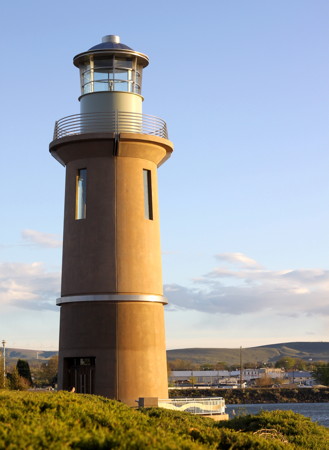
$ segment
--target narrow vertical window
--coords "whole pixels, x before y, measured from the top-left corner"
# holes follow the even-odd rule
[[[86,195],[87,173],[87,169],[79,169],[76,178],[76,201],[75,216],[76,220],[83,219],[87,218],[86,217]]]
[[[153,214],[152,193],[151,174],[151,170],[143,169],[144,194],[144,204],[145,218],[151,220],[153,220]]]

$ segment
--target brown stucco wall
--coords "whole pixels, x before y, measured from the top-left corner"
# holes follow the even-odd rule
[[[127,293],[155,294],[162,295],[162,282],[160,236],[157,181],[156,165],[152,162],[142,159],[127,157],[116,157],[116,229],[117,283],[118,292]],[[145,219],[144,214],[144,198],[143,169],[151,170],[153,209],[153,220]]]
[[[168,398],[167,368],[165,343],[164,312],[164,308],[162,304],[156,303],[129,303],[123,302],[118,305],[117,326],[118,372],[118,399],[132,406],[136,406],[136,401],[140,397],[149,397]]]
[[[63,362],[64,358],[75,357],[95,357],[96,362],[94,394],[106,396],[112,398],[117,398],[117,371],[116,356],[117,352],[116,331],[117,323],[116,319],[117,313],[117,304],[108,302],[80,302],[65,305],[61,307],[60,322],[59,357],[58,385],[60,389],[68,389],[71,387],[64,383],[65,376],[63,373]]]
[[[158,303],[108,302],[78,302],[61,306],[60,336],[60,350],[59,389],[70,387],[63,385],[63,359],[70,357],[95,357],[95,373],[94,394],[101,395],[117,399],[135,407],[139,397],[154,397],[167,398],[168,393],[167,382],[167,373],[165,345],[163,305]]]
[[[116,292],[115,211],[115,159],[111,154],[107,157],[77,159],[67,164],[66,177],[64,224],[62,273],[62,296],[111,292]],[[76,180],[77,170],[87,167],[87,198],[86,219],[75,220]]]
[[[157,168],[168,156],[172,150],[171,142],[160,138],[126,133],[116,141],[112,135],[106,140],[103,134],[98,136],[87,135],[84,141],[81,136],[60,139],[51,143],[51,151],[54,156],[66,164],[66,177],[63,252],[62,281],[61,296],[89,294],[115,293],[154,294],[162,295],[161,256],[159,215],[157,185]],[[85,219],[75,220],[76,183],[75,179],[78,169],[87,168],[87,213]],[[144,200],[143,169],[151,169],[152,177],[153,221],[144,218]]]
[[[172,145],[169,141],[156,137],[126,133],[119,136],[99,134],[82,135],[67,137],[50,143],[50,151],[56,159],[66,166],[62,283],[61,297],[76,295],[109,294],[127,295],[126,301],[96,301],[69,303],[61,305],[59,363],[59,389],[67,388],[65,380],[64,358],[95,357],[94,393],[121,400],[134,407],[139,397],[168,397],[164,325],[164,312],[162,303],[129,301],[129,294],[153,294],[162,295],[162,284],[159,215],[157,187],[157,167],[167,159],[172,151]],[[85,219],[75,221],[76,173],[81,168],[87,168],[87,211]],[[152,177],[153,220],[144,218],[144,198],[143,169],[151,170]]]

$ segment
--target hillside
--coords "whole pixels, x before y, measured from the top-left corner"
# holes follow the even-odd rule
[[[262,346],[246,348],[242,349],[243,362],[259,362],[263,363],[274,362],[282,358],[287,357],[301,358],[307,361],[329,361],[329,342],[294,342],[290,343],[273,344]],[[229,365],[234,365],[239,366],[240,356],[240,349],[218,348],[187,348],[185,349],[176,349],[167,351],[167,355],[168,361],[177,359],[186,360],[196,364],[215,364],[218,362],[223,362]],[[6,354],[7,364],[16,363],[17,359],[23,359],[30,362],[45,361],[59,352],[53,351],[48,351],[6,348]]]
[[[46,361],[54,355],[58,355],[58,352],[54,351],[35,350],[25,349],[18,349],[6,348],[6,359],[7,365],[14,363],[16,363],[18,359],[22,359],[27,361],[31,363],[39,361],[42,362]],[[2,355],[2,350],[1,353]]]
[[[281,358],[288,357],[300,358],[309,361],[329,361],[329,342],[295,342],[289,343],[274,344],[256,347],[242,348],[242,358],[244,362],[263,362],[261,363],[275,362]],[[197,364],[215,364],[219,362],[224,362],[229,365],[239,365],[240,359],[240,349],[214,348],[189,348],[185,349],[168,350],[167,355],[168,361],[178,359],[190,361]]]
[[[157,408],[134,410],[119,402],[101,397],[63,392],[57,393],[13,392],[0,391],[0,449],[22,450],[27,449],[107,449],[111,448],[132,449],[184,449],[195,450],[220,448],[225,449],[316,449],[328,449],[329,430],[312,422],[309,418],[287,411],[262,412],[254,416],[241,416],[226,422],[216,422],[211,419],[184,413]]]

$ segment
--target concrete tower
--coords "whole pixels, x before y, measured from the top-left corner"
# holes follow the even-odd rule
[[[50,152],[66,169],[62,279],[61,296],[56,302],[60,306],[59,389],[69,389],[74,386],[77,392],[97,394],[120,400],[133,406],[140,397],[155,397],[164,398],[168,397],[164,325],[164,303],[162,283],[157,178],[157,169],[171,154],[174,146],[167,139],[166,123],[160,119],[142,114],[142,71],[148,64],[148,57],[121,43],[118,36],[110,35],[103,38],[102,43],[74,57],[74,65],[79,68],[81,85],[80,114],[66,117],[56,122],[53,140],[50,144]]]

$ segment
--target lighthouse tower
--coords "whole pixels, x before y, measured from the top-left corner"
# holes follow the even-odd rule
[[[103,38],[101,43],[74,57],[74,65],[80,69],[80,114],[68,116],[56,122],[53,140],[50,144],[50,152],[66,169],[62,278],[61,297],[56,301],[60,308],[59,370],[58,389],[75,388],[76,392],[97,394],[117,399],[135,407],[139,397],[168,398],[164,322],[164,303],[161,270],[159,215],[157,184],[157,169],[171,154],[174,145],[167,139],[166,123],[162,120],[142,113],[142,73],[149,61],[147,56],[121,43],[119,36],[109,35]]]

